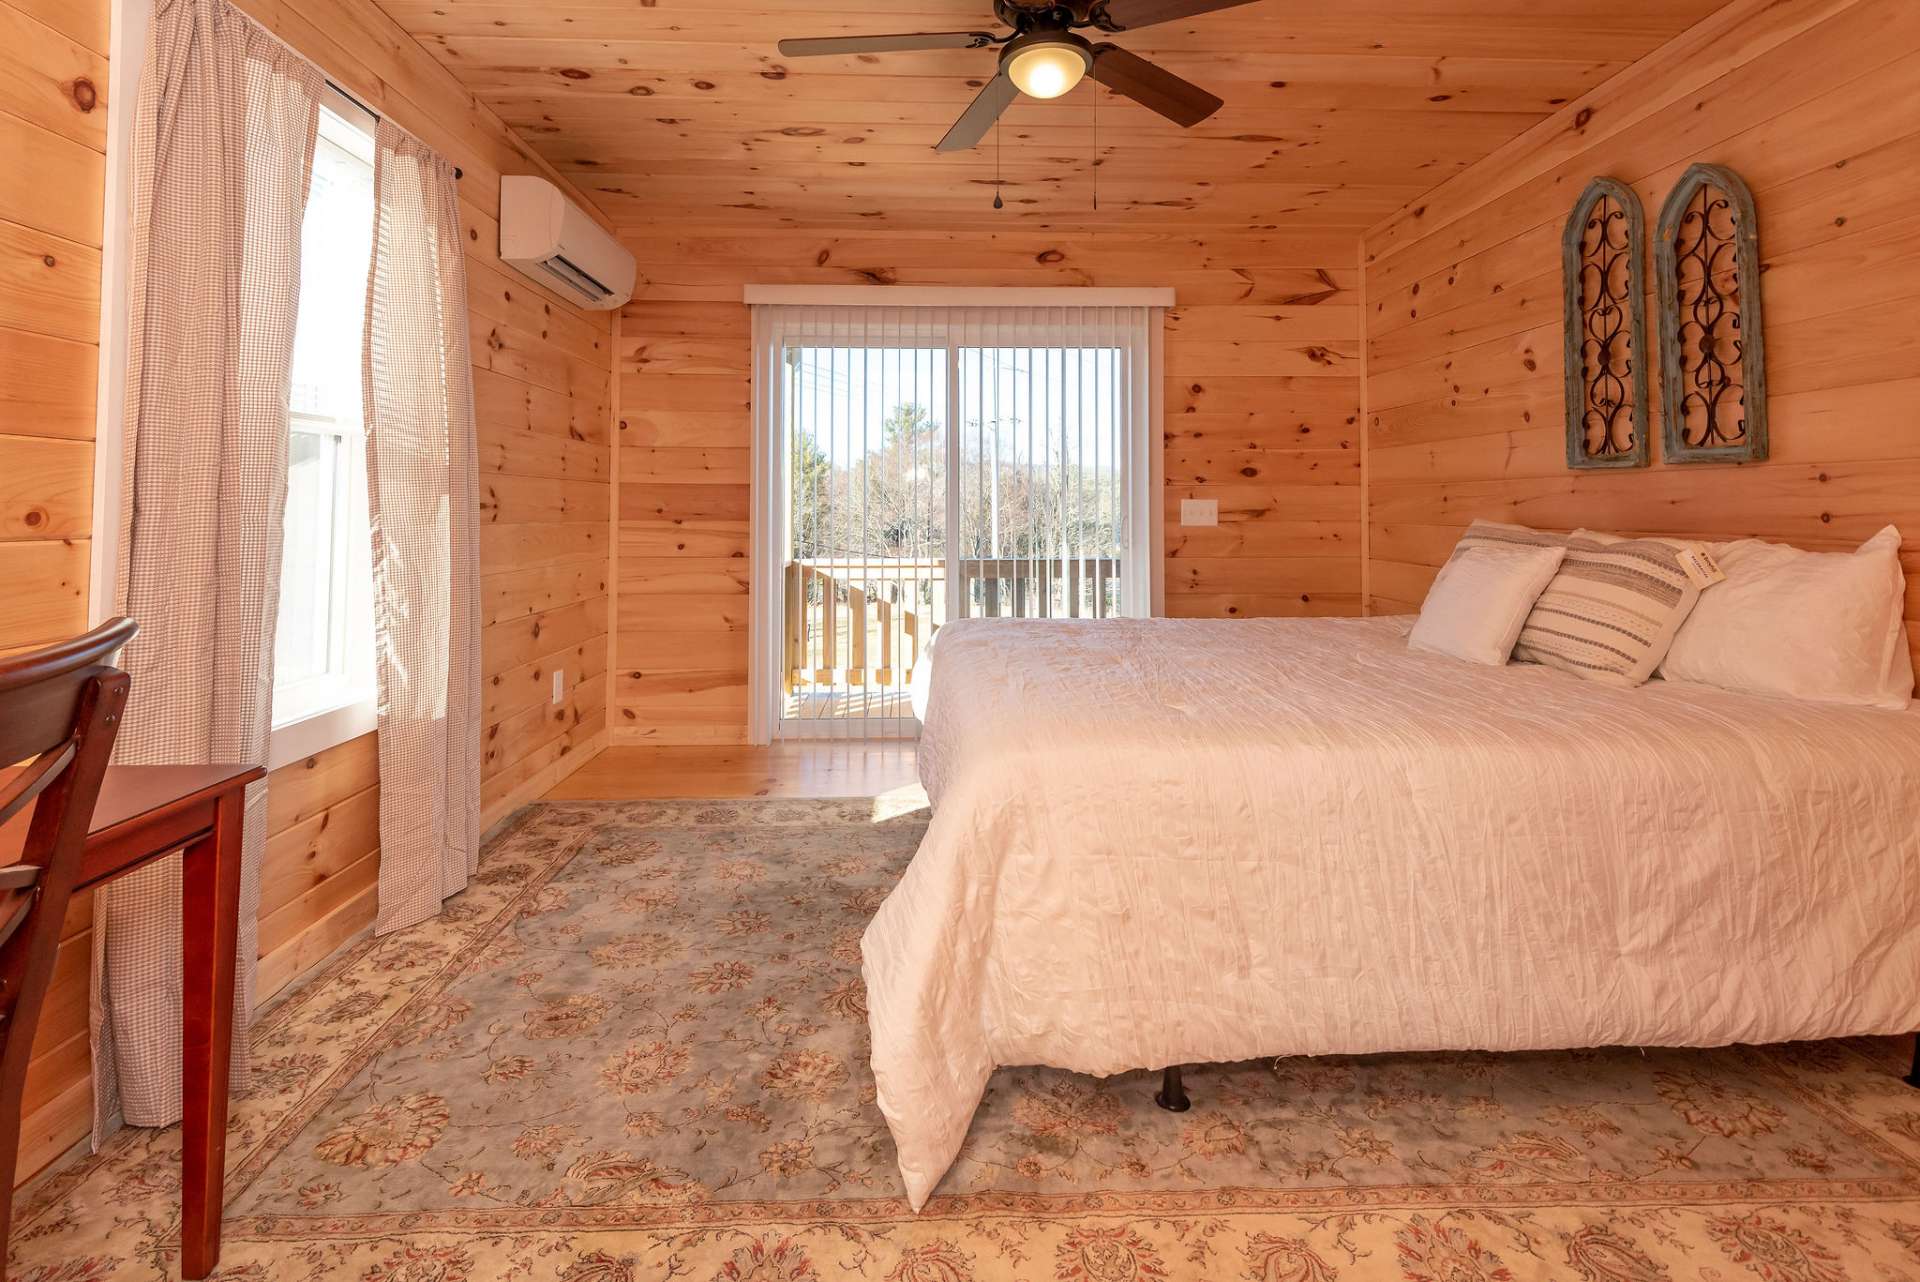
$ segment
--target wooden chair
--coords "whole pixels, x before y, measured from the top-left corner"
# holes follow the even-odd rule
[[[13,1181],[18,1156],[22,1096],[35,1029],[52,972],[57,945],[97,799],[128,694],[130,678],[107,662],[138,630],[132,620],[119,617],[78,639],[0,661],[0,830],[20,816],[27,827],[19,861],[0,866],[0,1171],[5,1175],[7,1196],[0,1200],[0,1279],[4,1279]]]

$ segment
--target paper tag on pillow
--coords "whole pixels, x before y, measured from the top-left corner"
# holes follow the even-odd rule
[[[1703,546],[1695,545],[1676,549],[1676,557],[1679,565],[1694,586],[1703,589],[1723,581],[1726,576],[1711,553]]]

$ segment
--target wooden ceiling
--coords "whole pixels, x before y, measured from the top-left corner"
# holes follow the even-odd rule
[[[782,60],[773,47],[780,37],[929,30],[994,29],[990,0],[902,0],[861,9],[842,0],[378,0],[385,9],[620,225],[816,227],[1048,224],[1358,230],[1377,222],[1724,4],[1727,0],[1272,0],[1119,36],[1116,41],[1219,94],[1228,105],[1199,127],[1183,131],[1128,100],[1100,92],[1088,81],[1062,100],[1017,102],[1004,119],[1001,139],[962,154],[936,154],[934,145],[995,67],[992,49]],[[991,209],[998,149],[1006,208]],[[1093,213],[1093,155],[1099,155],[1099,212]]]

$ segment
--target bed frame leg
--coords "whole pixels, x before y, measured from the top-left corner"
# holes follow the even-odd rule
[[[1916,1034],[1915,1052],[1912,1069],[1903,1080],[1910,1086],[1920,1089],[1920,1034]]]
[[[1172,1066],[1164,1069],[1162,1085],[1154,1097],[1156,1104],[1163,1109],[1178,1113],[1188,1111],[1192,1104],[1184,1089],[1181,1066]],[[1920,1063],[1916,1063],[1917,1071],[1920,1071]]]

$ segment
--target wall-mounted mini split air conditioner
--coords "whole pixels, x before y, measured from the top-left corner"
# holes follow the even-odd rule
[[[500,206],[500,258],[524,274],[586,308],[604,310],[618,308],[631,298],[635,279],[635,259],[593,219],[549,181],[535,176],[502,176]]]

